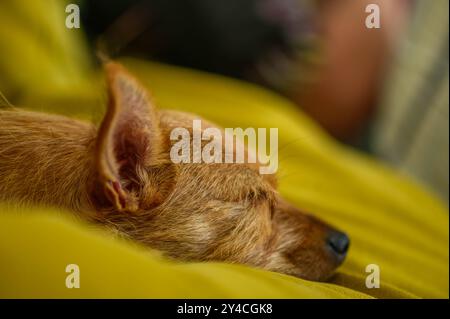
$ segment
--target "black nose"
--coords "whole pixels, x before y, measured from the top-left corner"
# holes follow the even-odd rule
[[[333,252],[342,257],[344,257],[347,252],[349,247],[350,241],[348,237],[345,233],[343,233],[336,231],[332,231],[329,235],[327,239],[327,244],[332,248]]]

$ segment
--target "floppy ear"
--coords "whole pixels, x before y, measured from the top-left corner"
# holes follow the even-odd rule
[[[120,211],[136,211],[138,206],[136,195],[132,190],[132,185],[138,178],[136,172],[137,166],[144,167],[150,165],[157,158],[162,146],[158,114],[148,97],[145,90],[123,67],[116,63],[110,62],[105,65],[108,94],[108,105],[106,114],[99,128],[96,144],[95,155],[95,163],[97,175],[97,180],[95,186],[95,196],[100,205],[111,205]]]

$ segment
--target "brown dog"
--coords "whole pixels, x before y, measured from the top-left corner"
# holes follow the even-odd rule
[[[345,257],[349,243],[348,237],[312,217],[304,214],[284,201],[276,191],[276,183],[274,175],[259,175],[258,164],[175,164],[168,158],[172,142],[169,138],[172,128],[184,127],[191,131],[193,116],[179,112],[156,110],[143,88],[118,64],[108,63],[106,67],[109,103],[105,116],[98,130],[94,125],[60,116],[16,110],[0,110],[0,200],[51,205],[74,211],[87,220],[107,226],[136,241],[164,252],[167,256],[186,261],[204,261],[211,260],[245,264],[313,280],[323,280],[328,278]]]

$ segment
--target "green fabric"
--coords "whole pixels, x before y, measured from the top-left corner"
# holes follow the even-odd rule
[[[74,220],[67,213],[43,208],[0,204],[0,297],[123,297],[127,298],[168,297],[187,298],[191,297],[358,298],[380,297],[385,298],[431,297],[448,298],[448,255],[448,207],[415,183],[369,158],[339,144],[324,133],[294,105],[282,98],[252,85],[212,75],[136,60],[127,59],[122,62],[147,86],[154,96],[158,106],[194,112],[225,127],[278,127],[280,151],[280,192],[298,206],[346,231],[353,240],[347,260],[330,283],[318,283],[242,266],[219,263],[182,264],[168,261],[157,253],[112,237],[102,231]],[[17,106],[57,113],[97,121],[101,119],[105,92],[100,75],[83,57],[85,48],[78,31],[60,30],[61,43],[74,48],[63,52],[54,48],[60,42],[55,40],[51,48],[32,39],[54,32],[53,28],[44,28],[52,11],[63,12],[63,7],[56,5],[49,7],[41,1],[18,0],[12,5],[7,1],[0,2],[0,90]],[[80,266],[81,289],[65,288],[65,266],[73,262]],[[376,263],[381,269],[381,289],[365,288],[365,266]],[[36,26],[21,34],[19,30],[33,20]],[[14,42],[4,34],[13,34]]]

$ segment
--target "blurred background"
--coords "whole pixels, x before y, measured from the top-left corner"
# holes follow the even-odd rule
[[[92,47],[111,56],[130,55],[225,75],[256,83],[282,94],[297,104],[331,134],[342,141],[369,152],[427,185],[448,202],[449,164],[448,35],[449,21],[447,0],[234,0],[221,1],[200,0],[79,0],[83,23]],[[374,3],[380,7],[380,29],[366,28],[366,5]]]

